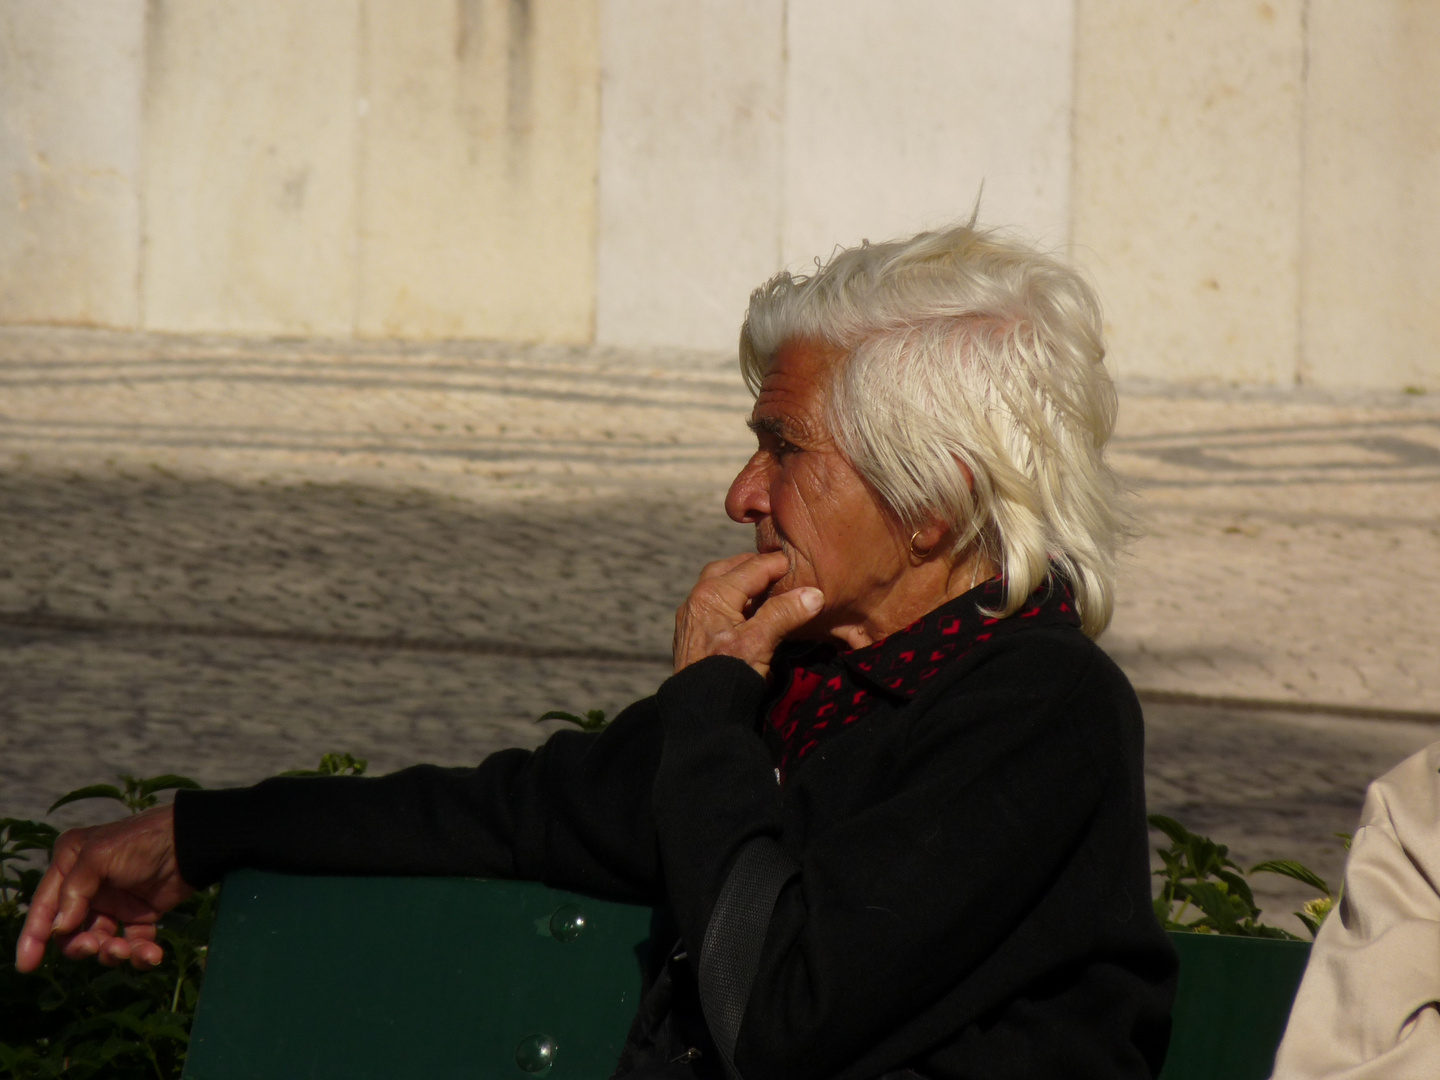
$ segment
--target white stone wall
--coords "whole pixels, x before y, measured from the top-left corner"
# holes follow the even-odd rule
[[[360,64],[358,0],[245,0],[189,0],[152,6],[146,35],[143,200],[146,227],[140,279],[140,313],[144,328],[183,331],[223,330],[245,334],[347,334],[353,331],[357,266],[353,244],[358,223],[355,172],[359,127],[354,103]]]
[[[1071,0],[1037,0],[1017,6],[978,0],[604,0],[603,11],[598,338],[612,344],[732,348],[750,291],[784,265],[799,271],[840,244],[897,236],[968,217],[984,184],[983,220],[1011,224],[1052,245],[1064,246],[1068,222],[1072,56]]]
[[[1208,0],[1202,4],[1138,4],[1131,0],[1084,0],[1079,4],[1073,238],[1076,259],[1093,273],[1105,304],[1112,359],[1121,374],[1180,380],[1219,380],[1252,383],[1292,382],[1297,356],[1304,52],[1301,29],[1303,1]]]
[[[1015,226],[1046,245],[1063,246],[1068,231],[1073,41],[1072,0],[1028,0],[1023,4],[982,0],[789,0],[786,94],[784,255],[787,263],[800,266],[842,244],[887,239],[969,217],[983,186],[982,222]]]
[[[591,341],[594,333],[599,41],[595,0],[22,0],[0,0],[0,322],[85,324],[164,331]]]
[[[783,265],[800,271],[839,244],[890,237],[967,216],[984,182],[981,222],[1015,226],[1043,244],[1070,251],[1100,285],[1118,373],[1177,381],[1440,389],[1440,198],[1440,5],[1401,0],[1220,0],[1164,5],[1142,0],[314,0],[0,0],[0,321],[252,334],[477,338],[730,349],[750,290]]]
[[[597,8],[593,0],[367,0],[364,34],[366,84],[360,92],[364,117],[358,178],[360,211],[357,333],[384,337],[465,337],[525,341],[587,342],[594,333],[595,254],[599,65]]]
[[[140,168],[145,0],[3,0],[0,4],[0,321],[133,327],[139,320],[137,276],[141,236]]]
[[[785,119],[784,0],[606,0],[602,5],[602,42],[597,337],[607,343],[648,346],[682,345],[718,349],[733,348],[749,291],[779,268],[784,215],[783,138]]]
[[[1189,382],[1440,390],[1440,178],[1440,4],[1390,0],[1207,0],[1202,4],[1149,4],[1139,0],[1078,0],[1072,236],[1075,257],[1093,273],[1105,300],[1112,361],[1120,374]]]
[[[1308,70],[1305,124],[1304,240],[1300,259],[1303,324],[1299,373],[1303,381],[1321,385],[1412,386],[1440,392],[1440,3],[1396,0],[1309,0]]]

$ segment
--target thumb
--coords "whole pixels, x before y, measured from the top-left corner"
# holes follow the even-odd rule
[[[812,619],[820,610],[824,602],[824,596],[820,589],[810,587],[803,587],[770,597],[759,609],[750,621],[752,632],[760,632],[772,645],[776,645],[788,634]]]
[[[82,855],[65,879],[61,887],[57,914],[53,925],[55,933],[68,934],[77,932],[89,911],[91,901],[99,891],[103,879],[92,864]]]

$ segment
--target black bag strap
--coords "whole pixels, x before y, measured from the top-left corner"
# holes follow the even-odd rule
[[[742,1080],[733,1061],[739,1030],[759,966],[761,951],[776,901],[784,885],[801,871],[799,866],[772,837],[758,837],[747,842],[739,852],[718,897],[705,934],[698,966],[699,991],[705,1019],[731,1080]]]

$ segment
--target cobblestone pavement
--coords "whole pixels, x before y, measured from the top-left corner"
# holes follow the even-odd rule
[[[462,763],[545,734],[532,719],[547,708],[616,710],[664,678],[672,614],[703,561],[749,547],[750,533],[724,519],[720,496],[751,444],[742,422],[750,401],[727,357],[544,347],[265,342],[0,329],[0,813],[38,814],[56,793],[116,772],[187,771],[208,784],[248,781],[339,748],[370,757],[379,771],[422,760]],[[1428,399],[1216,392],[1201,396],[1136,385],[1125,393],[1114,458],[1134,489],[1142,537],[1127,565],[1116,622],[1104,640],[1147,699],[1150,803],[1231,844],[1243,861],[1292,855],[1335,877],[1343,854],[1329,833],[1351,828],[1366,781],[1440,734],[1440,406]],[[1276,887],[1261,900],[1280,912],[1304,898]]]

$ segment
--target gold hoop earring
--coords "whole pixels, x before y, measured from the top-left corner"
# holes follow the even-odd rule
[[[909,542],[909,552],[912,558],[918,561],[923,561],[930,556],[934,549],[934,545],[923,551],[917,551],[915,545],[916,538],[920,535],[921,530],[917,529],[912,535]]]

